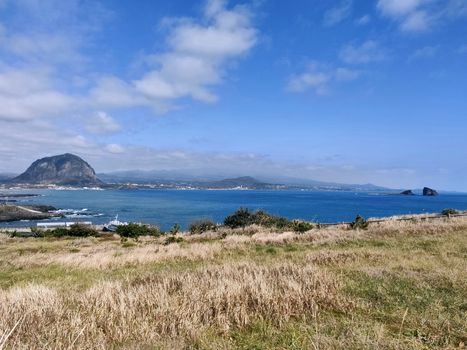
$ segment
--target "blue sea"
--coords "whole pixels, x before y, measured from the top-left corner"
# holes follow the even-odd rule
[[[324,223],[351,221],[358,214],[368,217],[383,217],[404,214],[437,213],[446,208],[454,208],[467,211],[467,194],[442,194],[436,197],[410,196],[376,193],[352,192],[281,191],[229,190],[139,190],[38,190],[4,191],[13,193],[34,193],[40,196],[19,200],[17,204],[48,204],[67,211],[68,221],[91,221],[97,224],[106,223],[118,214],[119,220],[157,224],[165,231],[177,222],[184,228],[197,219],[208,218],[221,223],[225,217],[240,207],[246,207],[252,209],[263,209],[270,213],[282,216]],[[34,225],[34,222],[4,223],[0,225],[13,227]]]

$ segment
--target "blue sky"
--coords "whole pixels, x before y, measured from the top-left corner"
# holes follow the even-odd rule
[[[175,170],[189,174],[250,175],[268,177],[281,176],[351,183],[370,183],[399,188],[417,188],[426,185],[449,190],[467,190],[467,114],[467,0],[290,1],[162,1],[0,0],[0,172],[20,172],[35,158],[70,151],[84,157],[99,171],[138,169]]]

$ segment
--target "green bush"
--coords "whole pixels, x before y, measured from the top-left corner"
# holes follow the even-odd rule
[[[448,216],[448,217],[452,215],[456,215],[459,214],[459,211],[456,210],[451,208],[447,208],[442,210],[441,215]]]
[[[38,229],[34,230],[34,237],[53,237],[57,238],[69,236],[67,237],[85,237],[96,236],[98,233],[98,231],[89,226],[77,223],[72,225],[68,228],[60,227],[50,230],[43,231]]]
[[[292,222],[286,218],[272,215],[262,210],[259,210],[255,212],[252,212],[245,208],[240,208],[233,214],[225,218],[224,225],[234,229],[241,227],[243,228],[247,226],[255,224],[266,227],[273,227],[281,229],[290,228],[292,227]]]
[[[247,226],[252,224],[252,213],[246,208],[239,208],[235,213],[231,215],[226,217],[224,220],[224,225],[233,229],[241,227],[243,228]]]
[[[193,234],[200,234],[209,231],[216,231],[217,227],[217,225],[211,220],[206,219],[204,220],[199,220],[194,222],[190,224],[189,229],[190,233]]]
[[[170,232],[170,234],[174,235],[178,233],[179,232],[181,227],[179,227],[181,226],[177,223],[173,225],[169,232]]]
[[[259,210],[253,213],[251,218],[252,220],[252,224],[255,224],[266,227],[273,227],[281,229],[292,228],[292,222],[286,218],[272,215],[262,210]]]
[[[31,232],[31,236],[34,237],[44,237],[45,235],[44,236],[44,231],[41,230],[36,227],[30,227]]]
[[[299,220],[293,220],[292,223],[292,227],[295,232],[300,233],[304,233],[314,228],[313,224],[305,221]]]
[[[135,238],[142,236],[158,236],[161,234],[159,229],[157,227],[146,225],[134,223],[130,223],[126,225],[119,225],[115,232],[122,237]]]
[[[68,231],[68,235],[70,236],[77,237],[84,237],[95,236],[99,233],[94,229],[92,227],[81,224],[75,224],[71,225]]]
[[[11,232],[10,231],[9,236],[10,238],[21,237],[23,236],[17,231],[15,230]]]
[[[369,224],[369,222],[359,215],[357,215],[357,216],[353,222],[351,224],[350,222],[350,227],[355,230],[360,229],[367,229]]]
[[[180,243],[184,241],[185,240],[181,237],[171,236],[173,235],[171,235],[166,238],[163,243],[164,245],[168,245],[174,243]]]
[[[48,230],[43,232],[43,236],[48,237],[55,237],[59,238],[60,237],[69,236],[69,230],[66,228],[65,228],[59,227],[61,228],[56,228],[52,230]]]

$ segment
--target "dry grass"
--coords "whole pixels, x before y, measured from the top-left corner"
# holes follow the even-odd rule
[[[226,266],[204,268],[175,275],[164,273],[153,276],[123,281],[105,281],[97,283],[84,293],[59,294],[56,290],[38,285],[15,288],[0,292],[0,330],[6,333],[20,318],[21,322],[9,340],[9,346],[16,348],[31,348],[38,346],[64,349],[74,346],[81,348],[107,348],[113,345],[123,345],[143,340],[149,344],[168,338],[180,337],[192,341],[209,328],[214,328],[221,332],[227,332],[233,328],[244,327],[259,319],[268,320],[279,326],[293,318],[305,319],[315,317],[320,309],[330,309],[342,312],[349,311],[352,305],[337,293],[340,286],[337,280],[325,273],[310,266],[282,263],[267,267],[243,263]]]
[[[143,238],[138,241],[122,242],[114,238],[57,239],[11,238],[0,234],[0,312],[0,347],[19,349],[44,348],[61,349],[74,348],[93,349],[122,348],[271,349],[329,349],[455,349],[467,341],[467,217],[425,221],[419,218],[402,222],[394,220],[373,224],[365,231],[352,231],[343,226],[333,226],[298,234],[288,232],[276,233],[256,227],[238,231],[225,231],[185,237],[185,243],[162,245],[163,239]]]
[[[143,244],[134,243],[126,244],[114,244],[110,243],[95,244],[91,246],[84,245],[74,242],[70,246],[69,250],[61,250],[54,253],[44,251],[40,251],[33,254],[19,254],[9,263],[19,267],[31,267],[52,265],[56,264],[69,267],[106,269],[168,261],[176,259],[196,260],[213,258],[221,249],[220,243],[214,243],[209,245],[198,243],[187,245],[172,244],[167,246],[155,243]]]

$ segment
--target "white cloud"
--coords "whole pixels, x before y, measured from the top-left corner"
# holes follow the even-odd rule
[[[392,19],[398,23],[401,30],[407,32],[420,32],[430,30],[438,23],[451,21],[467,15],[467,2],[464,0],[378,0],[377,7],[381,14]]]
[[[403,31],[412,32],[425,31],[429,28],[433,19],[429,16],[427,12],[423,11],[415,11],[406,17],[402,22],[400,26]]]
[[[218,97],[210,88],[223,82],[227,63],[248,53],[257,41],[257,31],[252,25],[251,14],[246,6],[238,6],[227,8],[226,1],[211,0],[207,2],[201,21],[197,21],[193,19],[165,19],[163,24],[168,30],[167,44],[169,49],[165,52],[151,55],[146,59],[153,67],[140,78],[128,83],[116,78],[103,78],[92,91],[92,95],[96,103],[106,106],[150,106],[159,111],[165,111],[177,99],[188,97],[202,102],[211,103],[216,101]]]
[[[4,1],[3,10],[8,11],[8,16],[4,16],[0,25],[0,106],[0,121],[28,122],[32,119],[58,117],[64,121],[77,109],[87,108],[87,101],[78,93],[72,92],[74,87],[69,84],[70,76],[76,76],[76,71],[81,71],[87,61],[81,51],[87,45],[93,42],[90,34],[103,25],[107,13],[98,3],[79,0],[62,1],[58,0],[20,0],[16,1]]]
[[[344,62],[350,64],[362,64],[381,61],[385,60],[387,57],[387,53],[377,41],[369,40],[359,45],[348,44],[342,48],[339,54],[340,59]]]
[[[379,0],[377,4],[378,9],[379,9],[385,14],[391,16],[402,16],[407,15],[416,10],[422,4],[430,2],[430,0]]]
[[[137,91],[141,93],[149,99],[158,101],[163,100],[172,100],[187,96],[203,102],[212,102],[216,101],[216,96],[209,91],[207,87],[217,84],[221,81],[220,71],[217,63],[211,61],[205,57],[193,55],[186,55],[178,52],[164,55],[159,57],[159,61],[161,69],[151,71],[144,76],[139,80],[134,81],[134,85]]]
[[[344,68],[337,68],[334,73],[335,79],[338,81],[350,81],[355,80],[360,76],[360,72],[352,69]]]
[[[437,54],[439,47],[435,46],[426,46],[421,48],[414,51],[410,56],[408,60],[411,61],[421,59],[434,57]]]
[[[48,72],[40,70],[34,70],[18,69],[7,66],[0,66],[0,106],[0,120],[13,121],[27,121],[39,117],[48,117],[57,115],[72,108],[75,103],[74,98],[60,92],[54,88],[52,80]]]
[[[130,107],[140,105],[147,103],[145,99],[137,93],[132,85],[116,77],[110,76],[108,77],[104,77],[98,80],[95,87],[90,92],[91,99],[99,106],[110,107],[114,108],[121,107]]]
[[[115,144],[109,144],[105,146],[105,149],[109,152],[113,154],[120,154],[124,153],[125,150],[124,149],[121,145]]]
[[[325,95],[329,93],[331,84],[338,82],[346,82],[354,80],[360,76],[360,72],[350,69],[341,67],[337,68],[331,68],[326,65],[315,62],[310,63],[305,71],[290,78],[287,87],[290,92],[304,92],[311,89],[318,95]]]
[[[86,130],[92,133],[99,134],[111,134],[117,132],[121,130],[121,126],[116,120],[106,113],[102,111],[100,111],[86,121]]]
[[[362,26],[366,25],[371,21],[371,17],[368,15],[364,15],[356,20],[355,23],[356,24],[360,26]]]
[[[323,95],[327,93],[328,89],[328,84],[331,80],[331,76],[327,73],[311,70],[303,73],[292,77],[289,81],[288,85],[288,89],[293,92],[303,92],[311,88],[319,95]]]
[[[343,21],[350,16],[352,8],[352,0],[343,0],[340,4],[324,13],[323,24],[328,27],[336,25]]]
[[[0,51],[15,55],[25,61],[43,64],[62,64],[72,68],[79,69],[86,60],[80,49],[92,42],[92,34],[103,25],[111,15],[108,10],[104,9],[97,1],[92,2],[79,0],[69,0],[65,1],[53,0],[19,0],[17,1],[6,1],[4,6],[9,12],[9,23],[2,29],[0,37]]]
[[[218,97],[208,88],[222,82],[225,64],[227,60],[240,56],[248,52],[255,44],[257,40],[257,33],[251,23],[251,15],[245,7],[237,6],[227,10],[225,1],[211,0],[206,5],[203,21],[197,22],[190,20],[177,21],[170,27],[168,39],[169,51],[154,57],[158,67],[134,82],[135,89],[149,99],[154,100],[173,100],[183,97],[187,97],[204,102],[214,102]]]

